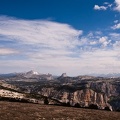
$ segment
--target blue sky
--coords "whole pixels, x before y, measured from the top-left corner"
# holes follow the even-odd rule
[[[51,73],[55,75],[58,75],[65,71],[69,75],[91,74],[96,73],[100,74],[107,73],[120,72],[120,8],[120,0],[0,0],[0,68],[1,66],[0,73],[16,72],[27,71],[32,69],[41,73]]]

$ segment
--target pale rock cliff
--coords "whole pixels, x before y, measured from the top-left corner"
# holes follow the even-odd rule
[[[40,91],[40,95],[41,93],[42,95],[56,99],[63,103],[67,103],[69,102],[71,106],[73,106],[77,103],[78,104],[82,107],[88,107],[92,104],[93,104],[97,105],[99,109],[104,109],[105,107],[109,107],[111,110],[112,112],[112,110],[111,106],[106,102],[110,99],[104,94],[100,93],[98,93],[90,89],[76,90],[78,91],[71,92],[64,90],[62,90],[58,91],[53,88],[44,88]]]

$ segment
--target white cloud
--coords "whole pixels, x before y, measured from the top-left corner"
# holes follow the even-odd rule
[[[114,23],[118,23],[120,21],[116,20],[115,19]]]
[[[113,4],[110,4],[109,2],[104,2],[103,4],[108,6],[106,7],[110,7],[111,8]]]
[[[108,6],[110,9],[113,5],[114,4],[109,4]]]
[[[17,51],[12,49],[6,48],[0,48],[0,55],[4,55],[17,54],[19,52]]]
[[[92,38],[94,36],[93,33],[94,32],[90,32],[88,35],[88,37]]]
[[[90,45],[94,45],[98,43],[96,41],[92,41],[91,40]]]
[[[62,24],[55,22],[40,20],[29,21],[21,20],[9,19],[11,20],[4,19],[0,21],[0,34],[10,40],[14,40],[27,44],[41,44],[41,46],[46,47],[48,47],[56,49],[62,48],[65,49],[66,47],[70,48],[74,47],[75,43],[76,45],[78,41],[78,37],[82,34],[82,31],[80,30],[76,30],[70,26],[66,24]]]
[[[113,46],[115,49],[119,49],[120,47],[120,41],[116,41],[113,45]]]
[[[120,38],[120,34],[118,33],[110,33],[109,35],[114,38]]]
[[[102,6],[96,5],[94,5],[94,10],[104,10],[104,11],[108,9],[111,9],[112,7],[114,5],[107,2],[104,2]]]
[[[111,35],[107,36],[102,33],[103,32],[97,31],[93,32],[93,31],[89,32],[88,35],[84,35],[82,30],[78,30],[67,24],[64,24],[46,20],[22,20],[13,18],[5,17],[0,17],[0,41],[1,44],[0,55],[10,55],[9,58],[1,58],[0,61],[0,67],[1,65],[0,73],[7,72],[11,72],[26,71],[32,69],[34,69],[42,73],[47,73],[49,72],[53,74],[60,74],[67,71],[68,75],[72,75],[87,74],[95,72],[100,73],[108,73],[114,71],[118,72],[118,67],[120,67],[120,62],[117,58],[118,55],[119,57],[119,51],[117,45],[114,44],[113,48],[109,50],[107,47],[108,47],[110,43],[110,39],[114,36],[116,36],[115,40],[120,37],[115,34],[111,33]],[[5,45],[6,41],[8,41],[7,46]],[[113,70],[113,66],[114,64],[114,68]]]
[[[107,37],[105,36],[106,37],[101,37],[99,40],[100,43],[103,43],[107,41]]]
[[[120,62],[117,58],[118,56],[119,58],[119,51],[115,50],[104,50],[98,49],[100,50],[97,50],[89,52],[90,51],[84,52],[79,54],[80,57],[78,58],[62,57],[63,56],[57,57],[49,57],[49,55],[47,59],[40,59],[38,55],[38,58],[38,59],[24,60],[25,61],[21,60],[17,61],[9,60],[7,62],[5,61],[0,61],[0,65],[2,69],[3,70],[7,68],[10,69],[9,71],[13,70],[18,68],[19,71],[28,71],[26,70],[34,69],[40,72],[57,74],[59,75],[63,72],[67,72],[67,74],[71,76],[72,75],[86,74],[97,73],[104,73],[119,72]],[[13,65],[14,67],[14,69],[13,69]],[[39,54],[35,54],[37,55]]]
[[[114,29],[112,30],[120,29],[120,23],[118,23],[116,24],[110,28]]]
[[[112,46],[115,48],[119,48],[115,45],[117,41],[120,41],[120,34],[118,33],[112,32],[114,33],[109,33],[109,39],[112,40],[110,44]]]
[[[108,7],[104,6],[95,5],[94,8],[94,10],[107,10],[107,8]]]
[[[115,0],[115,3],[116,5],[114,9],[115,10],[119,12],[120,12],[120,0]]]
[[[105,37],[101,37],[99,40],[99,44],[100,42],[104,48],[105,47],[112,41],[108,40],[108,37],[104,36]]]
[[[109,3],[108,2],[104,2],[103,4],[108,5]]]
[[[100,31],[96,31],[95,34],[98,35],[102,35],[102,32]]]

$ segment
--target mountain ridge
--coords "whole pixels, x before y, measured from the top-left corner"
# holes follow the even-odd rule
[[[32,70],[26,72],[13,72],[13,73],[5,73],[5,74],[0,74],[0,76],[6,77],[5,76],[7,77],[8,76],[8,77],[15,76],[15,75],[25,75],[25,74],[30,74],[30,75],[48,75],[43,73],[39,73],[39,72]],[[120,73],[107,73],[107,74],[96,74],[96,73],[92,73],[92,74],[83,74],[83,75],[70,76],[70,77],[77,77],[77,76],[91,76],[91,77],[107,77],[107,78],[113,77],[113,78],[120,77]],[[62,73],[61,76],[66,76],[67,77],[68,75],[66,73]],[[59,75],[52,75],[51,73],[50,75],[54,76],[59,77]],[[49,73],[48,73],[49,74]]]

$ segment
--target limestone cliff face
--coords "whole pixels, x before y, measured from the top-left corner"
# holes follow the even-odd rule
[[[85,90],[75,91],[73,94],[73,104],[76,103],[80,103],[80,105],[84,106],[82,107],[87,107],[91,104],[98,104],[99,106],[99,107],[103,108],[107,105],[107,101],[108,99],[106,95],[99,93],[96,92],[90,89],[83,89]]]
[[[90,82],[92,83],[88,83],[90,84],[90,88],[95,90],[98,91],[105,93],[108,97],[112,96],[116,96],[120,95],[120,89],[119,84],[115,83],[117,84],[113,83],[107,82]]]
[[[110,105],[106,102],[109,100],[107,96],[105,94],[99,93],[96,92],[90,89],[86,89],[88,88],[81,90],[79,90],[72,92],[64,90],[62,90],[58,91],[53,88],[43,88],[41,92],[39,93],[41,94],[48,97],[51,97],[58,100],[63,103],[67,103],[69,102],[71,106],[75,106],[75,104],[79,104],[82,107],[88,107],[92,104],[93,104],[97,105],[99,109],[104,109],[106,107],[110,107]]]

